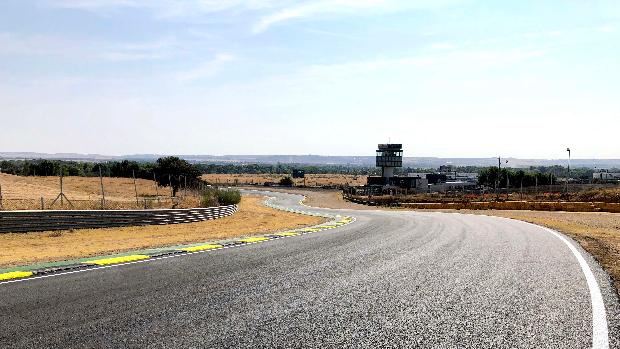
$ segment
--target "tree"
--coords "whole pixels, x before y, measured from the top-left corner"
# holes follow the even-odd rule
[[[289,176],[285,176],[287,177],[282,178],[279,182],[280,185],[285,186],[293,186],[294,183],[291,177]]]
[[[171,186],[173,191],[173,196],[176,196],[176,194],[181,185],[186,183],[189,185],[193,186],[201,182],[200,178],[201,172],[197,167],[185,160],[170,155],[169,157],[159,158],[153,170],[156,175],[157,183],[162,186]]]

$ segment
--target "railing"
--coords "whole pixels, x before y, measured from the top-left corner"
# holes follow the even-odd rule
[[[215,207],[183,209],[103,210],[59,210],[37,211],[0,211],[0,233],[42,231],[78,229],[87,228],[103,228],[127,226],[161,225],[196,222],[210,220],[229,216],[237,212],[237,205]]]

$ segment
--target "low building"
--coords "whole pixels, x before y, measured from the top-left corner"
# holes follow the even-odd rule
[[[619,181],[620,179],[620,173],[618,172],[610,172],[606,170],[598,170],[600,171],[595,171],[593,174],[593,180],[604,181]]]
[[[369,176],[367,180],[367,185],[372,186],[378,186],[382,187],[386,189],[394,188],[407,189],[414,189],[417,191],[425,191],[428,186],[428,179],[420,177],[402,176],[385,177],[377,176]]]
[[[466,181],[449,181],[445,182],[441,182],[434,184],[428,184],[428,193],[442,193],[455,191],[459,191],[472,190],[477,189],[478,186],[476,182]]]

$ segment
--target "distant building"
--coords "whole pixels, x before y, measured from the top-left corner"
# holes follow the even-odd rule
[[[426,191],[428,184],[427,178],[420,175],[414,176],[396,176],[394,172],[396,168],[402,168],[402,163],[403,153],[402,144],[379,144],[376,153],[376,166],[381,168],[382,176],[369,176],[367,180],[367,186],[373,187],[380,190],[397,188],[402,189],[414,189],[417,191]]]
[[[442,193],[448,191],[457,191],[472,190],[477,188],[477,183],[468,181],[448,181],[444,182],[439,182],[435,184],[429,184],[428,189],[429,192],[440,192]]]
[[[620,173],[618,172],[610,172],[607,170],[598,170],[593,173],[593,180],[604,181],[616,181],[620,180]]]
[[[394,176],[394,169],[397,168],[402,167],[402,161],[403,155],[402,144],[379,144],[376,153],[376,166],[382,168],[382,177],[388,178]]]

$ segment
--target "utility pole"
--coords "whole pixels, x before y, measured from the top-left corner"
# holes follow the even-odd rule
[[[568,194],[568,184],[570,176],[570,168],[571,152],[570,148],[567,148],[568,156],[567,176],[566,179],[566,194]]]

